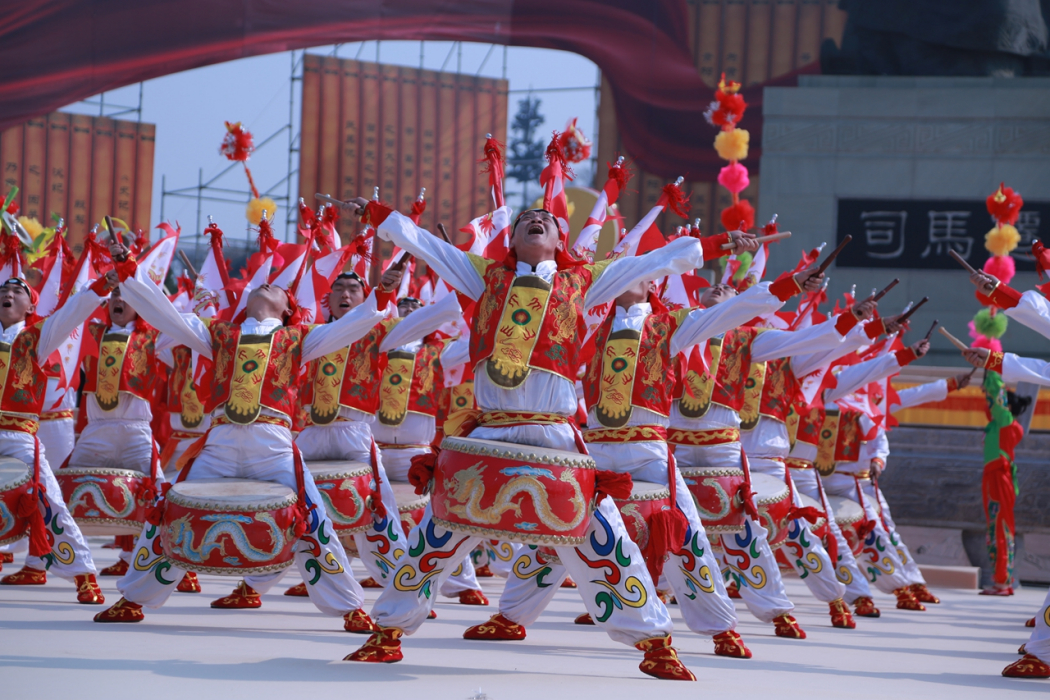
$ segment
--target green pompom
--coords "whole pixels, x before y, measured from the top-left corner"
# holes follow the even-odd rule
[[[738,283],[743,280],[750,268],[753,261],[753,255],[747,251],[737,256],[740,265],[733,277],[733,282]]]
[[[985,337],[996,339],[1001,338],[1007,330],[1008,320],[1004,313],[997,313],[993,316],[988,309],[981,309],[973,319],[975,330]]]

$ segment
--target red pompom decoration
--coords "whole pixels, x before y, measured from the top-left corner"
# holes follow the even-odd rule
[[[708,122],[725,130],[733,129],[740,122],[746,109],[747,105],[739,91],[741,86],[738,82],[732,81],[726,82],[724,72],[715,95],[715,100],[709,106],[704,115]]]
[[[737,204],[729,206],[721,212],[720,219],[723,226],[727,231],[739,230],[744,231],[750,230],[754,225],[754,217],[755,213],[753,208],[749,201],[745,200],[741,200]]]
[[[999,189],[994,193],[986,198],[986,206],[988,211],[1000,226],[1004,224],[1015,225],[1024,202],[1022,197],[1012,189],[1001,183]]]
[[[739,163],[731,163],[720,170],[717,180],[721,185],[734,194],[738,194],[748,187],[750,183],[749,176],[747,168]]]
[[[584,161],[590,157],[592,144],[577,127],[577,119],[573,118],[567,125],[565,131],[558,136],[558,146],[567,163],[576,163]]]
[[[247,161],[254,150],[253,135],[243,128],[240,122],[235,123],[225,122],[227,133],[224,137],[219,152],[229,160],[242,162]]]
[[[983,271],[994,276],[1004,284],[1008,284],[1016,274],[1016,268],[1014,260],[1010,255],[1004,256],[992,256],[983,265]]]

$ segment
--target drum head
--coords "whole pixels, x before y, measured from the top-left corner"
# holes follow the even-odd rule
[[[5,491],[25,483],[30,477],[30,467],[22,461],[8,457],[0,457],[0,491]]]
[[[305,462],[305,466],[316,480],[355,476],[359,476],[371,472],[371,467],[366,463],[337,460],[320,460]]]
[[[288,500],[295,501],[296,497],[292,489],[278,483],[254,480],[230,478],[190,480],[173,485],[168,495],[168,499],[181,501],[186,504],[200,503],[204,507],[222,506],[229,507],[242,507],[246,509],[258,508],[262,504],[271,504]]]
[[[597,469],[596,463],[589,455],[549,448],[490,440],[472,438],[446,437],[441,445],[442,449],[482,456],[486,454],[510,460],[520,459],[525,462],[533,464],[556,464],[568,467]]]
[[[415,488],[412,484],[401,482],[391,482],[391,487],[394,493],[396,501],[400,509],[407,506],[414,507],[424,507],[429,500],[429,495],[420,495],[415,492]]]
[[[638,501],[666,499],[670,497],[670,491],[668,487],[656,483],[639,481],[633,481],[632,490],[631,501]]]
[[[805,494],[799,493],[799,496],[803,507],[812,507],[819,511],[823,512],[825,507],[817,500]]]
[[[828,507],[834,514],[836,522],[843,523],[851,523],[864,519],[864,514],[863,509],[859,503],[847,498],[835,496],[828,496]]]
[[[757,501],[772,502],[778,501],[786,495],[788,491],[788,487],[785,481],[768,474],[758,473],[751,471],[751,483],[753,492]]]

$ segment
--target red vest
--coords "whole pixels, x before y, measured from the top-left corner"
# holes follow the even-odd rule
[[[269,335],[242,335],[240,326],[229,322],[207,320],[211,335],[213,356],[211,371],[208,412],[225,402],[225,415],[232,423],[249,424],[255,421],[263,406],[286,416],[291,420],[297,400],[297,384],[300,365],[302,340],[308,330],[303,326],[279,327]]]
[[[199,399],[193,382],[192,369],[192,351],[186,346],[178,346],[173,349],[174,364],[168,381],[166,403],[169,412],[178,413],[183,427],[189,429],[197,428],[202,423],[204,415],[204,407]]]
[[[749,376],[752,372],[751,346],[759,330],[752,328],[738,328],[726,333],[722,339],[710,339],[711,364],[715,366],[713,374],[698,361],[680,357],[677,366],[678,382],[675,389],[675,399],[680,400],[679,409],[684,417],[699,418],[706,414],[712,402],[740,413],[744,407]]]
[[[584,381],[584,397],[588,410],[594,409],[598,420],[604,427],[622,427],[628,423],[634,406],[665,416],[669,415],[675,385],[670,350],[670,339],[690,309],[683,309],[675,312],[647,315],[641,332],[628,329],[612,332],[614,318],[611,314],[595,334],[596,351],[588,363]]]
[[[573,382],[580,364],[580,350],[586,331],[584,296],[596,275],[607,264],[572,266],[557,270],[551,285],[534,276],[515,277],[515,271],[503,263],[470,256],[484,279],[485,291],[477,302],[474,327],[471,334],[470,363],[476,372],[486,372],[491,380],[499,386],[511,388],[521,385],[532,369],[549,371]],[[483,369],[477,366],[486,360]]]
[[[99,407],[106,411],[114,410],[119,404],[120,392],[126,392],[150,402],[154,380],[155,342],[159,331],[151,328],[145,331],[135,330],[129,335],[118,333],[106,333],[107,327],[104,323],[93,322],[88,325],[88,330],[98,346],[98,356],[87,356],[84,361],[86,381],[84,389],[85,393],[94,393]]]
[[[791,369],[790,358],[778,358],[767,363],[759,406],[759,414],[786,424],[792,406],[800,396],[800,387]]]
[[[437,417],[444,388],[443,373],[439,358],[447,342],[428,335],[415,354],[399,350],[387,352],[387,363],[380,382],[378,420],[385,425],[400,425],[409,411]]]
[[[328,424],[336,420],[340,405],[373,415],[379,408],[379,390],[382,377],[386,367],[386,355],[378,350],[386,334],[397,324],[397,320],[379,322],[363,337],[347,348],[343,348],[311,362],[309,376],[313,378],[311,382],[304,382],[302,402],[304,406],[309,405],[310,422],[319,425]]]
[[[42,321],[29,325],[19,332],[11,344],[0,343],[0,385],[2,389],[0,396],[0,413],[17,413],[38,416],[43,408],[47,383],[47,379],[40,365],[47,358],[38,358],[36,352],[42,325]],[[4,424],[2,428],[10,427]]]

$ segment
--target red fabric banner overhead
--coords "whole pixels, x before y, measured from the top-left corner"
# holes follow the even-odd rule
[[[614,91],[618,124],[627,153],[646,171],[668,177],[713,178],[721,164],[712,150],[713,133],[701,116],[712,96],[694,66],[685,30],[687,17],[686,0],[313,0],[58,0],[24,0],[0,14],[0,130],[100,92],[171,73],[244,57],[336,43],[369,40],[456,40],[558,49],[580,54],[595,62],[608,78]],[[750,120],[752,169],[758,164],[761,136],[761,109],[750,109]],[[761,85],[744,90],[748,101],[760,100]]]

